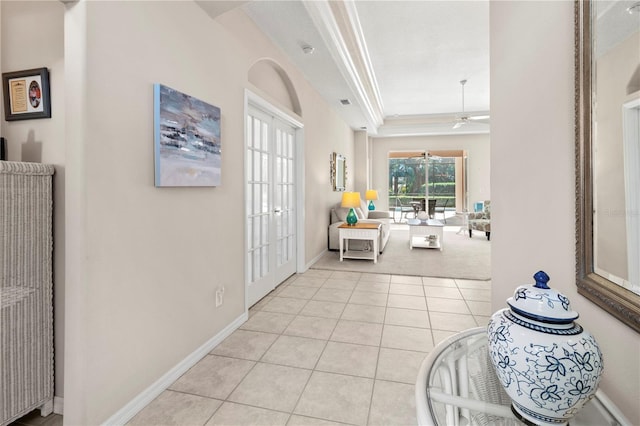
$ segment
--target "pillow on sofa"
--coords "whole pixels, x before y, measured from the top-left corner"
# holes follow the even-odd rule
[[[368,208],[368,204],[366,200],[360,199],[361,206],[360,207],[360,208],[363,213],[363,219],[368,219],[369,212]]]
[[[367,219],[367,217],[363,211],[362,208],[358,207],[356,208],[355,209],[356,215],[358,219]]]
[[[339,207],[335,209],[335,211],[338,217],[339,221],[346,222],[346,218],[350,210],[350,208],[345,208]]]
[[[331,211],[330,218],[330,222],[331,224],[336,223],[340,221],[337,214],[336,209],[337,208],[332,208]]]

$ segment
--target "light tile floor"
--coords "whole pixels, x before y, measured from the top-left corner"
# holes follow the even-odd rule
[[[441,340],[459,331],[487,324],[490,314],[490,282],[330,271],[313,269],[290,278],[250,309],[248,321],[244,324],[131,420],[130,425],[416,425],[414,385],[420,364],[429,351]]]

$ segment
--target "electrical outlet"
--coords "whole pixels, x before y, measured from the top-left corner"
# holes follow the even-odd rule
[[[222,287],[218,287],[218,288],[216,291],[216,297],[215,306],[217,307],[221,306],[224,302],[224,292],[225,290],[223,285]]]

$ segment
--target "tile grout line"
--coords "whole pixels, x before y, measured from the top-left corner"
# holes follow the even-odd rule
[[[337,326],[338,322],[337,320],[331,332],[325,342],[323,349],[317,359],[306,382],[295,403],[289,417],[289,421],[294,414],[296,409],[298,406],[303,395],[306,390],[313,375],[316,370],[318,364],[327,347],[331,337]]]
[[[376,361],[376,367],[374,372],[373,383],[368,409],[367,416],[366,424],[369,425],[371,420],[371,411],[373,404],[373,399],[375,391],[379,365],[380,359],[380,355],[382,347],[382,341],[384,334],[384,328],[386,324],[387,314],[388,309],[389,295],[391,283],[389,283],[389,291],[386,295],[387,301],[385,304],[385,309],[383,318],[382,329],[380,340],[378,348],[378,353]]]
[[[297,415],[311,419],[330,420],[305,414],[294,414],[313,376],[316,372],[363,379],[368,379],[368,377],[355,374],[349,374],[318,370],[318,365],[325,354],[340,322],[355,322],[379,325],[381,330],[377,345],[362,343],[354,343],[334,341],[338,344],[348,344],[365,347],[376,347],[377,353],[373,375],[371,392],[367,410],[366,425],[372,421],[371,417],[380,368],[381,353],[385,327],[390,326],[426,330],[426,327],[415,327],[409,323],[400,325],[388,324],[391,295],[406,297],[419,297],[424,299],[425,309],[418,309],[403,307],[394,307],[394,309],[409,311],[426,312],[429,323],[429,334],[431,338],[431,345],[435,345],[435,331],[440,331],[448,333],[455,333],[456,331],[434,329],[431,316],[432,312],[427,301],[427,288],[423,279],[421,284],[393,283],[393,276],[389,276],[388,281],[372,280],[362,280],[364,273],[358,273],[345,277],[343,271],[336,271],[338,276],[332,278],[337,280],[350,281],[349,288],[331,287],[324,287],[332,277],[333,273],[328,276],[320,278],[324,281],[320,287],[298,286],[294,284],[296,280],[287,281],[278,291],[273,291],[268,294],[270,300],[256,308],[253,315],[260,312],[289,317],[285,326],[278,332],[247,329],[240,329],[248,332],[269,334],[277,336],[264,350],[257,360],[250,360],[227,355],[218,355],[211,352],[207,356],[211,355],[255,362],[222,401],[219,399],[187,392],[171,390],[172,391],[220,401],[221,403],[205,423],[209,421],[217,414],[224,403],[243,405],[249,407],[289,415],[285,424],[291,424],[293,415]],[[255,369],[258,364],[269,365],[275,365],[309,371],[309,375],[301,391],[289,412],[259,406],[247,403],[230,401],[229,398]],[[266,361],[265,356],[282,336],[296,337],[324,341],[323,346],[312,368],[301,367]],[[363,292],[373,294],[384,294],[386,299],[382,318],[382,323],[374,322],[367,318],[376,311],[360,311],[364,319],[348,319],[342,318],[350,304],[355,307],[361,306],[378,309],[379,305],[371,304],[354,303],[350,300],[356,292]],[[313,337],[290,335],[284,333],[295,320],[300,318],[317,318],[322,321],[335,321],[327,338],[321,339]],[[295,299],[305,301],[293,316],[285,312],[269,311],[268,305],[275,297]],[[330,310],[325,316],[304,314],[304,310],[311,302],[342,303],[341,308],[337,318],[333,318]],[[327,290],[329,295],[331,290],[348,291],[350,296],[345,301],[323,300],[312,299],[322,290]],[[287,287],[306,288],[314,288],[313,294],[308,298],[293,297],[280,295]],[[422,295],[392,293],[392,284],[405,285],[420,285],[422,289]],[[456,298],[441,298],[463,301],[471,317],[475,323],[479,323],[477,316],[473,314],[469,305],[470,301],[465,297],[454,279],[454,284],[460,296]],[[367,291],[358,285],[365,284],[384,284],[388,286],[386,292],[377,292]],[[391,347],[388,349],[411,352],[426,352],[423,350],[408,349],[401,347],[395,348]],[[384,381],[406,385],[408,384],[396,379]],[[457,313],[445,311],[441,313]],[[476,302],[486,302],[484,299]],[[442,288],[446,286],[432,286]]]

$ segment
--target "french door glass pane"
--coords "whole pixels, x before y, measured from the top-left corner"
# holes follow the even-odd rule
[[[282,134],[281,130],[277,129],[276,132],[276,154],[277,156],[281,156],[282,154]]]
[[[253,193],[253,213],[254,215],[259,213],[260,199],[260,197],[259,184],[254,184]]]
[[[261,197],[262,204],[261,205],[261,213],[266,214],[270,213],[269,212],[269,194],[268,196],[269,185],[265,183],[264,182],[261,186],[262,190]]]
[[[258,217],[252,219],[253,225],[253,240],[251,248],[254,249],[260,246],[261,242],[261,236],[260,221]]]
[[[261,276],[265,276],[268,274],[269,270],[269,251],[267,246],[261,248],[262,257],[261,262],[262,262],[261,267]]]
[[[254,118],[253,135],[253,137],[251,138],[253,142],[252,147],[254,149],[260,149],[261,142],[260,131],[260,126],[261,128],[260,121],[256,118]]]
[[[260,166],[261,165],[260,158],[260,154],[258,151],[254,151],[253,154],[253,173],[252,180],[257,181],[259,180],[261,175]]]
[[[262,171],[261,180],[266,183],[269,179],[269,154],[267,153],[263,153],[262,156]]]
[[[270,238],[269,227],[269,219],[270,219],[268,215],[264,215],[261,217],[262,225],[262,230],[263,236],[262,243],[264,246],[268,246]]]
[[[263,121],[262,128],[262,139],[261,137],[262,143],[260,149],[263,151],[268,151],[269,149],[269,124],[264,122]]]
[[[259,249],[252,251],[253,265],[253,271],[252,281],[255,281],[260,278],[261,267],[260,262],[260,249]]]
[[[281,157],[277,157],[276,160],[276,164],[275,168],[276,174],[276,182],[281,182],[282,180],[283,175],[282,174],[282,161]]]

